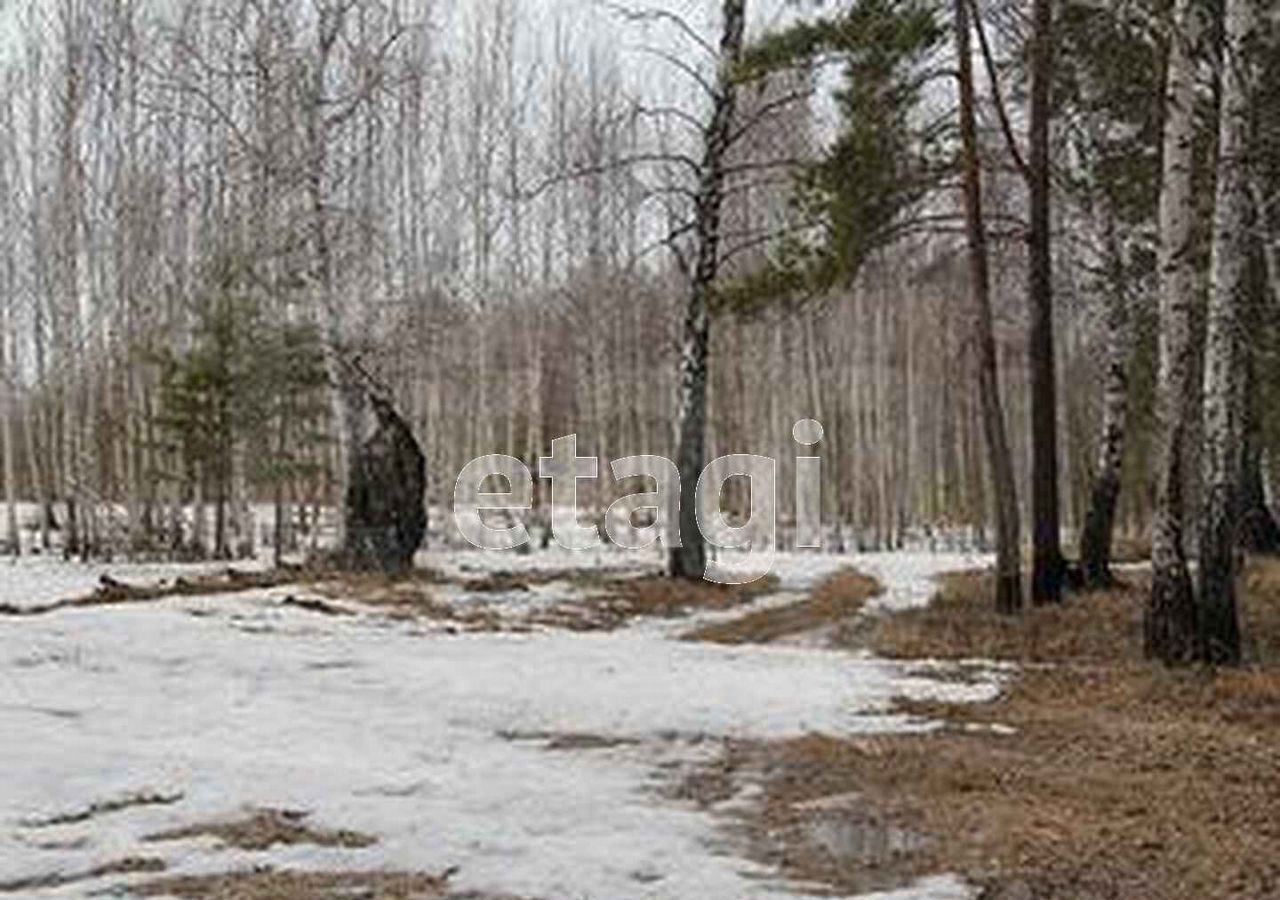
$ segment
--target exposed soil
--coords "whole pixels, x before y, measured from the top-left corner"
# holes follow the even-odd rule
[[[350,900],[355,897],[364,900],[432,900],[452,897],[456,900],[463,900],[465,895],[450,895],[447,889],[447,876],[412,873],[363,872],[306,872],[257,869],[249,871],[199,876],[182,876],[159,879],[131,888],[133,894],[143,897],[171,896],[196,900]]]
[[[812,591],[809,597],[788,605],[754,611],[728,621],[700,627],[684,635],[685,640],[702,641],[726,644],[768,643],[801,634],[829,631],[846,626],[861,610],[865,602],[882,591],[882,587],[875,579],[852,568],[844,568],[825,580]]]
[[[100,586],[89,594],[36,607],[0,604],[0,615],[31,616],[68,608],[152,601],[173,597],[214,595],[290,585],[300,585],[299,594],[283,597],[281,604],[325,616],[355,615],[359,606],[376,608],[391,618],[443,622],[446,630],[462,632],[525,632],[540,626],[585,631],[613,630],[639,617],[676,617],[700,610],[722,610],[741,605],[776,589],[776,579],[765,578],[746,585],[720,585],[698,580],[673,579],[636,572],[602,572],[586,569],[488,573],[474,577],[452,577],[431,569],[417,569],[403,574],[350,574],[315,568],[286,567],[262,572],[247,572],[230,568],[221,573],[162,580],[153,584],[128,584],[103,574]],[[563,583],[571,589],[565,599],[516,613],[483,603],[449,603],[444,587],[460,588],[465,593],[482,595],[526,591],[551,583]]]
[[[776,589],[776,579],[766,578],[744,585],[720,585],[698,580],[672,579],[655,575],[617,574],[584,569],[521,573],[499,572],[476,579],[449,580],[435,573],[417,572],[402,577],[366,576],[331,578],[314,586],[316,591],[325,597],[381,609],[392,617],[435,621],[460,631],[527,631],[538,626],[576,631],[608,631],[643,617],[677,617],[703,610],[723,610],[742,605]],[[521,592],[556,582],[566,585],[566,598],[518,612],[480,603],[449,603],[442,586],[452,584],[474,594]],[[339,615],[345,608],[315,610]]]
[[[608,579],[602,586],[603,596],[588,601],[601,611],[606,627],[614,628],[638,617],[677,618],[697,612],[728,610],[744,605],[777,590],[777,579],[771,575],[750,583],[732,585],[718,584],[698,579],[674,579],[663,576],[652,576]]]
[[[151,834],[143,839],[149,842],[163,842],[209,836],[217,839],[225,846],[248,850],[264,850],[279,844],[309,844],[327,847],[360,848],[370,846],[377,842],[377,837],[345,829],[331,830],[313,827],[304,824],[307,813],[293,810],[259,809],[242,819],[202,823]]]
[[[173,580],[163,579],[153,584],[140,585],[125,583],[105,574],[101,576],[99,586],[88,594],[39,606],[28,607],[0,604],[0,615],[19,616],[33,616],[69,608],[153,601],[171,597],[221,594],[273,587],[296,582],[305,577],[304,570],[287,567],[263,572],[250,572],[229,568],[221,573],[177,577]]]

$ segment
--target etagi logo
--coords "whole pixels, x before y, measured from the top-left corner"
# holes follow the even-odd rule
[[[730,553],[710,553],[704,579],[723,584],[744,584],[769,574],[775,557],[777,528],[776,461],[771,457],[734,453],[712,460],[699,475],[695,490],[696,520],[699,532],[711,547]],[[532,509],[532,475],[523,461],[509,455],[491,454],[470,461],[459,474],[454,491],[454,519],[459,532],[474,546],[488,550],[510,550],[528,543],[531,538],[521,513]],[[603,519],[608,540],[624,549],[643,550],[657,543],[665,549],[681,546],[680,521],[681,487],[677,465],[663,456],[639,455],[613,460],[610,466],[614,480],[638,477],[650,479],[654,489],[622,496],[610,505]],[[539,458],[539,477],[551,481],[551,531],[554,542],[569,550],[587,550],[603,543],[598,525],[581,523],[578,501],[578,480],[599,478],[599,459],[578,456],[576,433],[553,440],[551,456]],[[795,472],[796,548],[821,547],[820,507],[821,459],[817,455],[796,456]],[[742,525],[732,525],[721,510],[720,498],[726,482],[737,475],[750,481],[750,511]],[[803,419],[795,424],[791,433],[796,443],[809,448],[823,439],[823,426],[814,419]],[[512,523],[503,528],[488,524],[481,515],[487,511],[505,511]],[[506,480],[507,491],[481,491],[482,484],[494,475]],[[652,525],[635,525],[637,513],[652,511]]]

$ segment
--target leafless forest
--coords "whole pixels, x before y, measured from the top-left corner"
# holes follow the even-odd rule
[[[589,2],[360,0],[54,0],[7,5],[0,135],[0,333],[3,337],[3,472],[10,546],[25,527],[46,548],[56,527],[71,553],[235,553],[264,538],[251,507],[272,502],[283,512],[272,540],[287,542],[341,496],[352,418],[341,384],[373,383],[392,398],[424,449],[432,508],[447,507],[455,473],[473,456],[499,452],[534,462],[554,437],[576,432],[581,452],[607,460],[644,452],[677,457],[691,286],[705,318],[705,458],[733,451],[775,456],[788,485],[794,421],[811,416],[825,424],[823,510],[831,545],[874,549],[916,540],[990,545],[999,533],[1037,535],[1036,580],[1057,565],[1044,523],[1075,548],[1092,505],[1118,503],[1099,528],[1142,544],[1172,477],[1192,510],[1199,501],[1200,383],[1228,377],[1199,360],[1223,333],[1203,300],[1209,263],[1255,269],[1261,296],[1275,286],[1273,150],[1260,127],[1250,167],[1212,158],[1234,115],[1269,123],[1260,61],[1241,76],[1237,100],[1217,63],[1224,51],[1197,33],[1178,83],[1181,21],[1142,3],[1067,4],[1055,14],[999,1],[937,10],[938,22],[962,25],[894,61],[916,91],[898,119],[913,146],[929,142],[938,170],[889,213],[872,208],[850,263],[814,288],[744,291],[824,225],[795,200],[795,186],[846,127],[849,109],[832,103],[848,44],[778,64],[725,68],[792,24],[832,10],[799,3],[649,6]],[[1235,467],[1268,496],[1269,356],[1259,348],[1232,409],[1204,412],[1248,447]],[[1158,331],[1166,336],[1184,385],[1156,384]],[[1208,204],[1217,171],[1218,219],[1173,204]],[[1252,335],[1267,333],[1275,299],[1265,299]],[[1154,413],[1179,421],[1171,452]],[[41,504],[45,514],[17,515],[17,501]],[[727,25],[744,16],[735,51]],[[600,507],[615,488],[602,478]]]

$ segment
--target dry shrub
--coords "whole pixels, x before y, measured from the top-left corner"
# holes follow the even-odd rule
[[[806,599],[784,606],[751,612],[730,621],[701,627],[686,634],[684,639],[727,644],[769,643],[785,637],[845,624],[859,613],[866,601],[884,590],[877,580],[852,568],[844,568],[821,582]]]

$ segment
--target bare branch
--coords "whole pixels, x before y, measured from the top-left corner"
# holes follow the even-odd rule
[[[676,26],[685,37],[693,41],[712,58],[717,57],[717,50],[690,25],[682,17],[671,11],[649,7],[640,9],[629,8],[609,0],[594,0],[597,4],[631,22],[667,22]]]
[[[1019,149],[1010,124],[1000,90],[998,75],[976,0],[963,0],[969,4],[988,76],[989,86],[1001,129],[1009,151],[1017,169],[1025,179],[1029,179],[1030,171]]]

